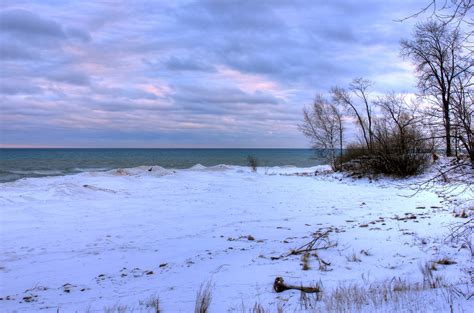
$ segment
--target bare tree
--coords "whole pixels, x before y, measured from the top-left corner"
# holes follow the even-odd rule
[[[313,105],[309,108],[303,108],[303,114],[304,118],[303,122],[299,127],[300,129],[306,137],[310,138],[313,148],[319,149],[323,149],[330,153],[330,156],[332,164],[337,167],[335,163],[336,155],[336,150],[339,149],[340,154],[342,154],[343,138],[343,125],[342,114],[335,103],[330,102],[319,93],[315,98]]]
[[[394,93],[390,93],[376,99],[375,103],[381,110],[382,114],[375,119],[374,134],[374,145],[369,165],[372,171],[378,171],[382,173],[400,176],[408,176],[418,173],[424,169],[427,164],[431,147],[424,137],[420,122],[420,117],[418,111],[418,106],[415,102],[409,103],[405,100],[405,95],[399,95]]]
[[[370,81],[362,78],[357,78],[352,81],[348,89],[346,89],[339,87],[333,87],[331,90],[332,97],[334,102],[343,106],[357,119],[357,123],[361,130],[364,142],[368,150],[371,151],[373,146],[373,113],[372,107],[369,101],[369,89],[372,84]],[[355,102],[354,97],[360,100]]]
[[[409,16],[398,20],[398,21],[402,22],[409,19],[428,15],[429,18],[433,18],[444,24],[448,24],[457,29],[465,28],[465,36],[461,39],[464,42],[465,48],[469,50],[471,54],[474,53],[472,38],[474,22],[474,16],[471,14],[474,8],[474,0],[432,0],[427,1],[426,6]]]
[[[469,17],[468,14],[474,7],[474,0],[429,0],[426,6],[409,16],[401,19],[398,21],[404,21],[411,18],[415,18],[425,13],[429,13],[431,17],[435,17],[444,22],[449,23],[453,21],[462,21],[472,25],[474,22],[473,17]]]
[[[463,149],[468,153],[472,165],[474,168],[474,118],[473,120],[474,112],[474,92],[472,79],[473,77],[472,72],[467,72],[455,80],[454,87],[455,91],[453,99],[453,110],[455,134],[455,139],[460,147],[457,149]]]
[[[472,65],[472,59],[463,54],[463,47],[461,43],[459,30],[450,28],[448,24],[446,24],[432,19],[418,24],[415,28],[414,39],[410,40],[402,40],[401,45],[401,52],[403,56],[412,60],[416,65],[416,70],[418,78],[418,85],[421,91],[421,95],[432,101],[435,106],[441,113],[442,124],[444,129],[444,133],[446,149],[446,155],[451,157],[452,153],[451,131],[452,125],[451,117],[452,105],[455,89],[454,91],[455,80],[471,69]]]
[[[378,122],[384,121],[386,124],[390,124],[391,131],[400,135],[400,144],[402,149],[406,149],[406,144],[405,139],[407,138],[406,134],[410,129],[416,125],[419,125],[420,119],[418,112],[418,104],[414,103],[408,104],[406,100],[406,96],[402,94],[389,93],[377,99],[376,104],[381,108],[384,118],[379,118]],[[375,139],[378,141],[381,139],[377,138]]]

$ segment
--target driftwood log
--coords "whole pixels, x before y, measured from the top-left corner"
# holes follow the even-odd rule
[[[281,277],[276,277],[273,286],[274,291],[278,293],[280,293],[284,291],[292,289],[299,290],[306,293],[317,293],[321,292],[321,290],[319,286],[313,287],[306,287],[302,286],[290,285],[284,283],[284,279]]]

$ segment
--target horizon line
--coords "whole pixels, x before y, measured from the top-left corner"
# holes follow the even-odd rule
[[[71,147],[49,146],[1,146],[0,144],[0,149],[301,149],[310,150],[315,149],[310,147]]]

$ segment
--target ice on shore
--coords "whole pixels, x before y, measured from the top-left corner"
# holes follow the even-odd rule
[[[152,166],[64,176],[25,179],[0,185],[0,312],[56,312],[57,308],[62,312],[103,312],[105,307],[124,304],[138,312],[147,310],[144,300],[159,295],[163,312],[192,312],[197,291],[201,284],[211,281],[213,286],[212,312],[241,311],[242,302],[249,310],[257,300],[264,306],[275,307],[278,303],[291,312],[298,309],[299,292],[289,291],[279,294],[273,293],[272,284],[277,275],[290,282],[306,285],[321,281],[326,291],[345,283],[361,284],[392,279],[398,277],[414,282],[424,280],[419,266],[444,258],[450,258],[457,263],[449,265],[439,265],[436,273],[457,286],[473,285],[467,271],[473,267],[472,257],[467,249],[445,241],[450,224],[461,221],[451,214],[452,208],[445,199],[430,191],[422,191],[415,194],[403,182],[387,180],[354,180],[330,173],[328,165],[305,169],[293,167],[259,168],[255,174],[249,168],[223,165],[212,167],[198,165],[186,170],[173,170]],[[309,258],[309,270],[302,270],[301,255],[272,261],[272,256],[279,256],[307,243],[315,231],[332,229],[329,236],[338,246],[320,252],[320,257],[329,262],[328,271],[319,270],[316,260]],[[419,299],[418,306],[431,305],[435,308],[449,308],[449,303],[440,295]],[[456,300],[457,308],[470,308],[468,301]]]

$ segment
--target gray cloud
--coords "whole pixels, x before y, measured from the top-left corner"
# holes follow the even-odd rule
[[[65,30],[65,34],[70,38],[74,38],[82,41],[87,42],[91,40],[91,38],[90,34],[86,31],[79,28],[73,27],[67,27]]]
[[[181,57],[173,55],[163,61],[164,66],[169,70],[174,71],[194,71],[213,72],[215,71],[215,67],[207,62],[197,57],[192,57],[191,55],[185,56],[181,56]]]
[[[410,69],[398,56],[398,41],[409,33],[412,22],[398,23],[393,20],[408,15],[418,8],[417,1],[336,0],[332,1],[277,0],[247,1],[228,0],[178,1],[151,3],[139,1],[114,3],[95,1],[14,1],[6,0],[0,15],[0,65],[2,69],[0,88],[2,107],[1,128],[2,134],[11,134],[17,144],[44,143],[50,139],[49,145],[62,144],[61,137],[65,133],[79,145],[87,144],[80,137],[86,134],[102,145],[143,145],[156,137],[155,145],[242,146],[246,144],[242,136],[255,138],[251,145],[270,146],[307,146],[307,141],[297,130],[302,107],[311,102],[316,92],[323,92],[333,85],[346,85],[353,77],[362,76],[376,80],[375,91],[413,91],[414,81],[410,77]]]
[[[7,10],[0,13],[0,30],[8,32],[15,32],[25,34],[31,34],[43,36],[61,37],[65,37],[62,27],[55,21],[44,19],[33,13],[22,9],[13,9],[11,10]]]
[[[38,58],[34,51],[17,43],[10,41],[0,39],[0,59],[11,60],[30,60]]]
[[[272,95],[261,91],[257,91],[253,93],[247,93],[237,88],[223,88],[208,86],[209,87],[199,86],[179,86],[172,95],[175,102],[182,103],[196,103],[212,105],[223,105],[243,103],[252,105],[261,104],[277,104],[278,100]]]
[[[82,72],[74,70],[66,69],[60,69],[51,72],[45,73],[45,77],[46,77],[53,81],[66,83],[69,84],[82,86],[91,84],[88,75]]]
[[[37,86],[29,84],[27,84],[23,82],[15,80],[5,80],[0,83],[0,94],[11,95],[25,94],[28,95],[37,94],[42,92],[42,89]]]
[[[26,40],[38,37],[43,38],[43,37],[59,39],[68,39],[66,38],[78,39],[84,41],[89,41],[91,38],[90,34],[85,30],[75,27],[65,27],[54,20],[50,19],[44,18],[30,11],[23,9],[7,9],[0,12],[0,31],[3,33],[12,33],[16,36],[20,36]]]

